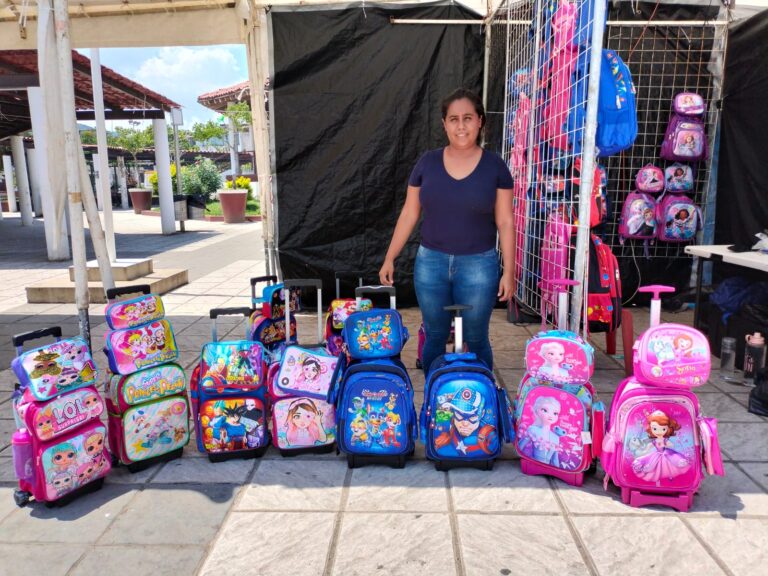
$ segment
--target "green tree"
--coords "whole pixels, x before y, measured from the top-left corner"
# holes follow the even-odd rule
[[[95,130],[82,130],[80,133],[81,144],[86,145],[97,145],[97,138]]]
[[[137,166],[137,155],[143,150],[153,146],[152,126],[151,125],[142,130],[135,128],[116,127],[114,134],[108,136],[108,145],[118,147],[123,149],[132,156],[134,166]]]
[[[200,144],[204,145],[208,144],[213,140],[226,140],[226,136],[227,132],[225,127],[212,120],[208,120],[207,122],[194,124],[191,131],[191,135],[194,140]]]

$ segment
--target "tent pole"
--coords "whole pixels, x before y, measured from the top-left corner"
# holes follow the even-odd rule
[[[84,229],[82,213],[83,209],[77,154],[78,141],[76,130],[74,88],[72,65],[72,53],[69,35],[69,21],[67,7],[67,0],[53,0],[58,69],[61,87],[60,97],[64,134],[66,188],[70,213],[70,225],[75,283],[75,291],[80,333],[92,350],[91,341],[89,311],[89,298]]]

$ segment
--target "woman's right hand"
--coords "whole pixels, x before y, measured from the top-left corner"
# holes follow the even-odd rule
[[[392,286],[394,281],[394,262],[391,260],[385,260],[379,272],[379,278],[382,285],[388,286]]]

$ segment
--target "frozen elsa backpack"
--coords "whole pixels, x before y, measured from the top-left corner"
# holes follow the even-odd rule
[[[568,293],[566,287],[579,284],[571,280],[558,280],[553,282],[558,293],[558,329],[540,332],[527,342],[525,357],[527,371],[521,383],[514,403],[515,439],[523,473],[531,475],[550,475],[572,485],[581,486],[585,474],[599,454],[604,426],[604,408],[602,402],[597,401],[595,390],[590,381],[594,368],[594,352],[592,347],[575,333],[566,330]]]
[[[690,388],[707,383],[710,367],[710,351],[706,337],[692,327],[676,324],[660,324],[660,292],[674,292],[672,287],[654,285],[640,288],[640,292],[652,292],[651,311],[651,326],[633,346],[634,376],[626,379],[619,385],[611,407],[609,426],[602,447],[601,463],[605,471],[604,486],[607,490],[610,481],[620,488],[623,502],[634,507],[649,505],[666,505],[681,511],[688,511],[705,473],[724,475],[718,439],[716,419],[702,417],[698,400]]]

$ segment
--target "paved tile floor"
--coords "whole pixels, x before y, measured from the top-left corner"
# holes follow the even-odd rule
[[[8,217],[0,222],[0,245],[17,247],[0,253],[0,470],[0,575],[100,574],[313,575],[506,575],[759,574],[768,556],[768,420],[746,412],[748,389],[714,380],[697,391],[705,414],[718,417],[727,476],[706,479],[690,513],[682,514],[663,508],[634,509],[623,505],[616,491],[603,491],[600,470],[579,489],[549,478],[524,476],[510,447],[491,473],[472,470],[435,471],[420,448],[403,471],[377,465],[348,471],[345,460],[334,455],[282,457],[271,449],[262,459],[211,464],[189,444],[182,458],[133,475],[121,468],[112,472],[102,490],[63,507],[50,509],[36,503],[19,510],[12,501],[14,482],[10,445],[13,423],[9,398],[14,379],[7,367],[12,354],[10,334],[54,323],[63,325],[66,334],[77,333],[74,305],[25,305],[22,286],[66,267],[44,261],[41,227],[19,233],[18,222]],[[205,313],[213,306],[248,305],[248,278],[263,271],[260,225],[193,224],[192,234],[159,237],[155,220],[117,211],[118,256],[154,255],[156,267],[188,265],[192,282],[163,297],[181,349],[181,363],[190,371],[211,328]],[[497,310],[490,325],[499,379],[513,395],[523,373],[522,348],[537,326],[513,326]],[[596,337],[597,365],[594,382],[602,399],[609,403],[623,372],[620,360],[606,355],[603,337]],[[92,307],[93,339],[98,343],[106,330],[100,306]],[[412,335],[421,320],[417,308],[402,311]],[[416,342],[413,338],[402,355],[409,368],[415,364]],[[314,318],[300,317],[301,335],[313,336]],[[646,327],[647,310],[635,310],[635,333]],[[232,320],[222,330],[236,337],[243,328]],[[424,377],[412,369],[419,404]],[[691,322],[691,313],[664,316],[667,321]],[[104,356],[95,358],[104,369]]]

